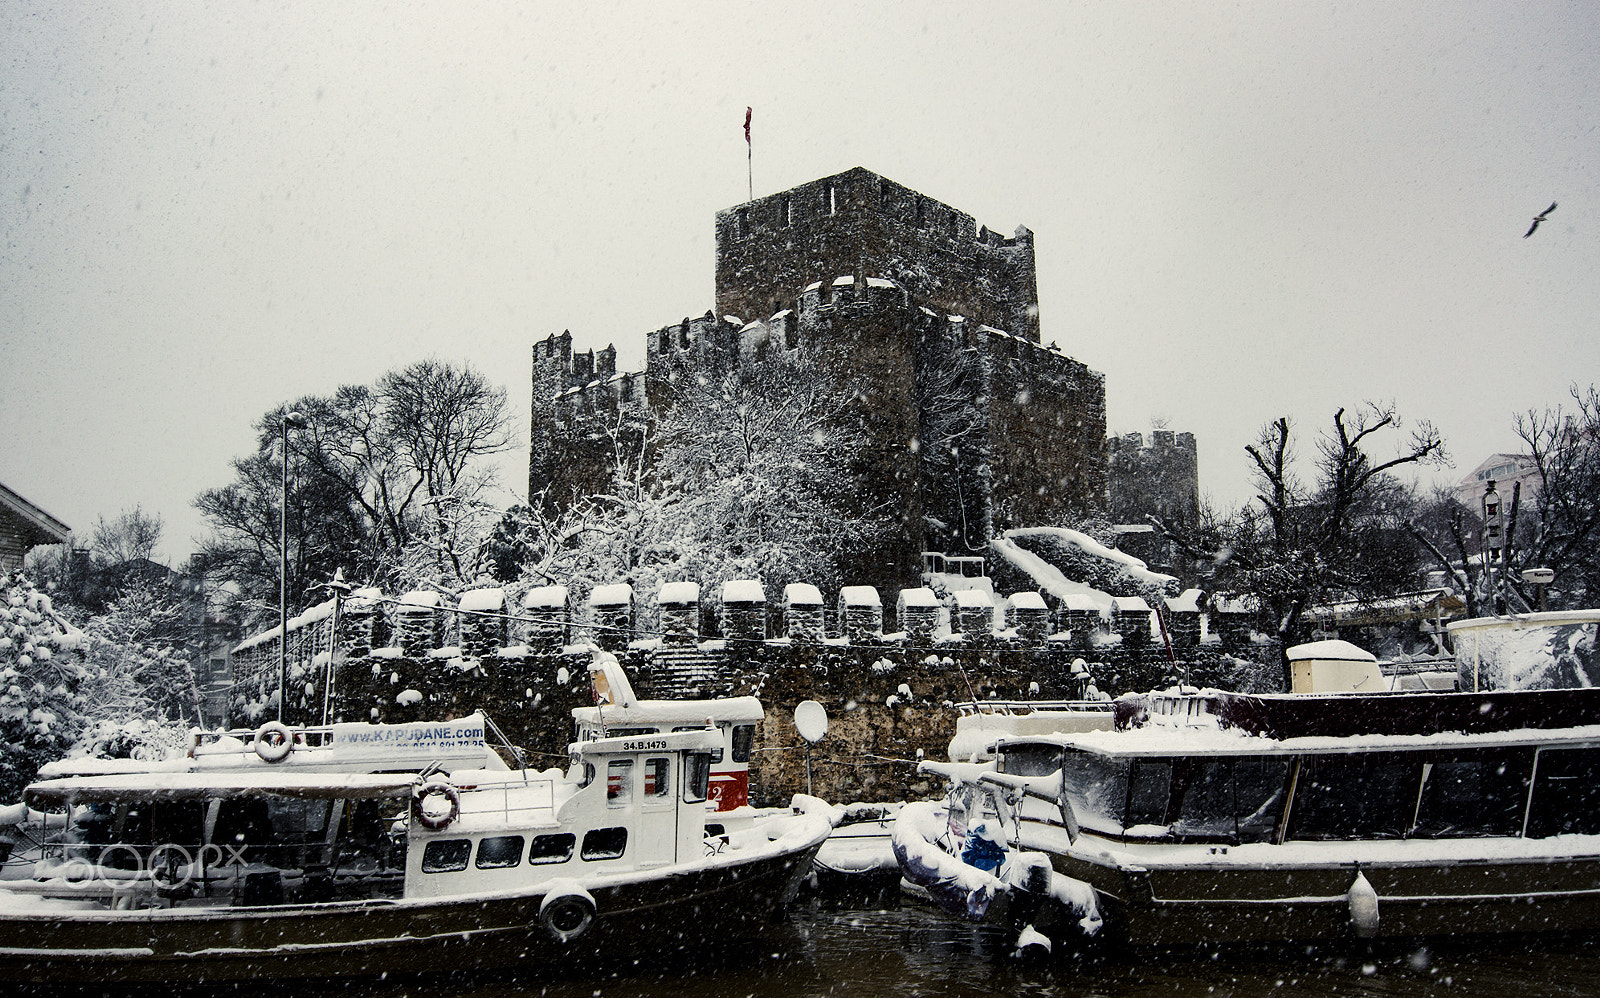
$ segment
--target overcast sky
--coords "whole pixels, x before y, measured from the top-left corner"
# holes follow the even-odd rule
[[[714,212],[747,200],[743,109],[752,105],[756,196],[861,165],[1009,232],[1022,223],[1036,232],[1043,337],[1106,376],[1110,432],[1148,431],[1153,419],[1199,436],[1202,492],[1224,507],[1249,498],[1245,443],[1279,414],[1314,434],[1338,407],[1391,399],[1409,420],[1431,419],[1445,435],[1460,477],[1491,452],[1516,449],[1513,413],[1562,401],[1569,385],[1598,380],[1600,296],[1600,6],[1592,3],[973,3],[705,4],[11,3],[0,6],[0,481],[86,535],[97,517],[140,506],[166,519],[165,557],[181,561],[206,529],[190,504],[199,491],[231,480],[230,459],[253,450],[251,422],[286,399],[363,382],[423,357],[470,362],[508,389],[522,444],[502,462],[506,504],[524,491],[531,344],[568,328],[579,350],[616,343],[623,368],[643,366],[643,333],[711,306]],[[1531,239],[1521,234],[1551,200],[1561,205]]]

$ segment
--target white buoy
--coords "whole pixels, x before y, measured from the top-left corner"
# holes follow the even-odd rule
[[[1347,900],[1352,927],[1359,938],[1371,938],[1376,935],[1379,922],[1379,899],[1376,891],[1358,867],[1356,876],[1347,893]]]

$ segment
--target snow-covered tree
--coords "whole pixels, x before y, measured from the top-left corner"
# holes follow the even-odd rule
[[[173,745],[197,718],[195,683],[183,649],[162,642],[158,636],[169,629],[171,606],[158,592],[136,590],[119,598],[108,612],[75,622],[70,614],[82,610],[58,606],[25,572],[0,577],[0,801],[13,801],[42,764],[74,752],[102,756],[128,750],[131,743]]]
[[[102,565],[116,565],[135,560],[152,558],[165,526],[160,514],[148,513],[137,505],[131,510],[124,511],[109,521],[103,516],[99,517],[91,533],[90,547],[96,561]]]
[[[655,501],[639,526],[649,551],[660,561],[671,560],[671,572],[712,589],[730,578],[757,578],[773,593],[789,582],[806,581],[827,588],[837,587],[841,554],[867,545],[886,528],[883,509],[861,507],[858,461],[866,442],[858,427],[854,398],[823,371],[801,359],[779,357],[745,364],[740,370],[721,375],[687,376],[672,384],[672,399],[660,419]]]

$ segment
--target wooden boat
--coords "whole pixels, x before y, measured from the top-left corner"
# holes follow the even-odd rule
[[[357,766],[296,765],[319,751],[303,731],[290,732],[284,755],[266,731],[263,745],[236,749],[237,765],[206,764],[203,750],[184,767],[44,779],[29,787],[24,798],[33,809],[67,810],[73,835],[27,879],[0,884],[0,979],[57,983],[204,982],[506,968],[738,938],[766,924],[794,895],[830,829],[831,809],[805,798],[796,809],[708,838],[706,824],[712,756],[722,742],[717,730],[700,729],[639,736],[621,735],[574,742],[568,771],[473,767],[384,773]],[[436,753],[484,757],[482,715],[435,727]],[[412,726],[347,725],[341,736],[369,745],[422,740]]]
[[[1593,930],[1600,922],[1600,787],[1592,778],[1600,759],[1600,689],[1529,691],[1250,696],[1219,693],[1125,697],[1116,701],[1117,731],[1003,737],[989,766],[923,763],[1003,828],[1009,849],[1047,855],[1055,872],[1088,885],[1110,936],[1141,946]]]

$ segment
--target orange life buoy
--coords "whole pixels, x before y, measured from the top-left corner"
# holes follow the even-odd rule
[[[271,721],[260,726],[255,733],[254,748],[257,755],[264,761],[271,763],[283,761],[294,749],[294,733],[289,727],[278,721]]]

